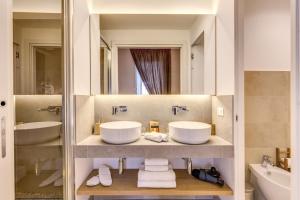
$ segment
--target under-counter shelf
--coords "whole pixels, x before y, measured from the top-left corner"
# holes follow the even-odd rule
[[[93,170],[83,184],[79,187],[77,191],[77,195],[102,196],[131,196],[135,197],[140,196],[228,196],[233,195],[233,191],[226,184],[222,187],[213,184],[198,180],[191,176],[187,174],[186,170],[175,170],[176,176],[176,181],[177,187],[174,189],[161,189],[137,188],[137,178],[138,170],[134,169],[125,170],[124,174],[119,175],[117,170],[111,170],[113,183],[111,187],[104,187],[100,185],[92,187],[85,186],[86,180],[97,174],[97,170]]]
[[[117,145],[109,144],[105,143],[101,140],[101,136],[97,135],[92,135],[87,138],[75,146],[74,150],[75,152],[75,157],[79,158],[120,157],[166,157],[181,158],[185,157],[206,158],[229,158],[233,157],[233,145],[220,137],[216,136],[211,136],[210,140],[207,143],[198,145],[189,145],[178,143],[170,139],[168,142],[157,143],[152,141],[146,140],[142,137],[137,141],[129,144]]]

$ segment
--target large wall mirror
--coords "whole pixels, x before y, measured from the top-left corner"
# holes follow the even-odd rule
[[[62,27],[61,14],[57,13],[29,13],[15,12],[13,16],[14,30],[14,42],[13,46],[14,56],[14,94],[18,95],[22,94],[31,95],[37,94],[52,95],[62,94],[63,61],[62,57],[61,34]]]
[[[156,15],[132,14],[99,14],[101,40],[100,51],[100,77],[101,94],[124,94],[147,95],[184,94],[200,94],[215,95],[215,15],[196,15],[192,14],[176,15],[171,14],[167,15],[160,14]]]

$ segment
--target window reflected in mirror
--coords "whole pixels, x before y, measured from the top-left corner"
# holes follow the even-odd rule
[[[180,48],[118,48],[118,88],[119,94],[155,95],[166,94],[180,94]]]

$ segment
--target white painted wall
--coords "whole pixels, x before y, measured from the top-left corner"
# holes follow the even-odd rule
[[[90,16],[88,1],[78,0],[74,0],[73,26],[73,52],[74,84],[74,93],[78,95],[90,95],[91,90],[90,65],[90,29],[89,14]]]
[[[89,174],[93,169],[93,159],[87,158],[76,158],[74,159],[75,173],[75,192],[78,189],[85,180]],[[75,193],[75,200],[87,200],[91,197],[90,196],[80,195],[76,195],[76,192]]]
[[[155,29],[149,30],[143,30],[139,29],[135,30],[126,30],[122,29],[124,30],[102,30],[101,32],[105,38],[108,42],[121,43],[129,42],[135,43],[139,42],[141,43],[145,42],[144,43],[160,44],[171,44],[177,42],[182,42],[189,43],[189,30],[159,30]]]
[[[61,13],[61,9],[62,5],[61,0],[13,0],[13,12],[24,12],[43,13]]]
[[[110,0],[93,0],[93,13],[103,14],[106,13],[114,13],[123,14],[127,13],[134,14],[214,14],[216,10],[216,4],[217,0],[184,0],[184,4],[182,0],[170,0],[166,1],[158,0],[115,0],[114,1]]]
[[[286,71],[290,70],[291,64],[291,21],[290,0],[245,0],[244,42],[244,62],[245,70],[256,71]]]
[[[101,94],[100,83],[100,42],[101,44],[100,37],[100,22],[99,15],[90,15],[90,44],[91,52],[90,56],[91,62],[91,94],[94,95]]]
[[[216,92],[216,47],[216,32],[215,15],[208,15],[204,16],[199,16],[194,23],[190,31],[190,40],[192,45],[203,32],[204,34],[204,56],[203,73],[202,77],[197,77],[203,79],[203,83],[204,83],[202,92],[200,93],[192,93],[195,94],[203,94],[214,95]],[[193,81],[192,83],[192,88],[193,86]]]
[[[216,63],[217,67],[216,76],[216,87],[217,95],[234,95],[234,87],[235,81],[234,74],[235,63],[234,61],[235,57],[234,46],[235,42],[234,33],[234,0],[220,0],[218,4],[217,10],[216,21]]]
[[[202,44],[193,45],[191,49],[191,54],[192,52],[193,57],[191,60],[191,94],[204,94],[204,89],[205,85],[204,78],[205,78],[204,73],[204,60],[205,62],[204,55],[204,42],[202,42]]]

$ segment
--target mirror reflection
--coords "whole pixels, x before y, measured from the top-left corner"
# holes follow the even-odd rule
[[[35,94],[53,95],[58,94],[62,94],[62,75],[63,77],[62,62],[61,35],[61,25],[60,14],[36,14],[14,13],[14,42],[13,46],[14,56],[14,94],[24,94],[28,95]]]
[[[150,95],[165,94],[178,94],[180,91],[180,48],[120,48],[118,50],[118,88],[120,94],[132,94],[145,95],[152,94]]]
[[[124,94],[147,95],[184,94],[202,94],[215,95],[215,15],[167,15],[101,14],[100,19],[101,45],[100,61],[101,87],[101,94]]]

